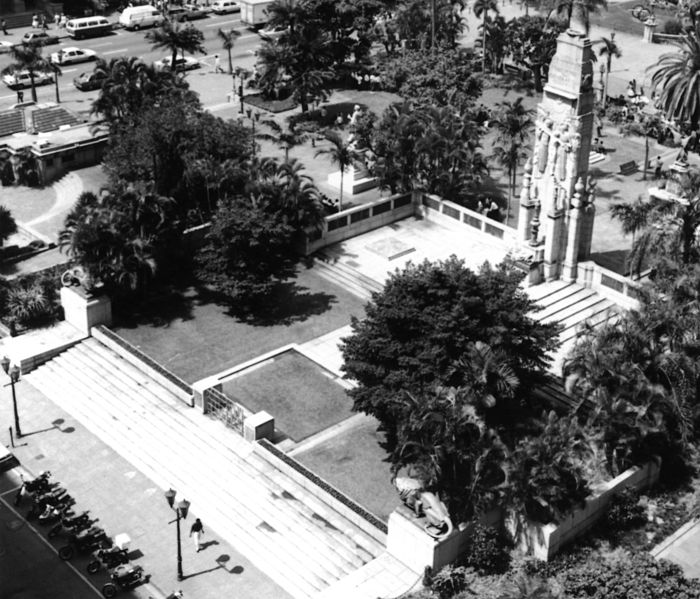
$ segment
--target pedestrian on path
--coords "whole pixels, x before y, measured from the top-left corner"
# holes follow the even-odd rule
[[[218,54],[215,54],[214,59],[215,57],[214,67],[215,73],[222,73],[224,72],[221,66],[221,63],[220,58]]]
[[[194,544],[197,552],[201,551],[200,541],[201,537],[204,533],[203,525],[198,517],[191,527],[189,536],[193,538]]]
[[[663,167],[663,163],[661,159],[661,156],[657,156],[654,175],[655,180],[659,180],[661,178],[662,174]]]
[[[23,103],[24,99],[24,93],[22,90],[18,90],[17,93],[18,103],[21,104]]]
[[[34,29],[38,29],[39,27],[39,19],[37,14],[33,14],[32,17],[32,28]]]
[[[0,27],[5,35],[9,35],[7,29],[7,24],[5,19],[4,18],[0,20]]]
[[[56,29],[58,29],[60,25],[61,17],[59,13],[57,11],[54,15],[54,21]]]

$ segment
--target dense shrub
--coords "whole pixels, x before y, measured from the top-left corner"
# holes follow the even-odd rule
[[[505,538],[495,528],[479,524],[475,524],[465,553],[460,560],[460,565],[470,568],[482,575],[504,572],[508,568],[510,557]]]
[[[60,284],[60,276],[66,269],[66,265],[58,265],[46,270],[21,276],[11,281],[4,280],[0,281],[0,318],[12,323],[18,324],[24,327],[38,326],[51,323],[62,318],[62,311],[59,294]]]
[[[663,33],[669,35],[679,35],[683,33],[683,28],[681,23],[678,19],[672,18],[664,22],[663,29]]]
[[[469,589],[475,577],[474,571],[468,568],[461,566],[447,565],[430,577],[430,587],[437,596],[441,599],[450,599],[459,593]]]
[[[639,495],[635,490],[627,489],[613,497],[603,520],[603,523],[607,531],[625,531],[642,525],[646,521],[645,510],[643,506],[639,504]]]
[[[700,581],[686,579],[680,567],[664,560],[657,561],[645,552],[608,559],[598,558],[582,564],[563,573],[561,580],[564,594],[572,599],[700,599]]]
[[[320,128],[331,127],[337,126],[338,117],[342,116],[344,125],[348,122],[349,117],[353,114],[356,103],[352,102],[342,102],[338,103],[325,105],[318,109],[294,115],[288,119],[290,126],[299,125],[304,122],[312,121],[317,123]],[[359,104],[363,112],[367,112],[367,105]]]

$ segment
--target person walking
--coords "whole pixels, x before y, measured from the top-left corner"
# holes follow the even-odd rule
[[[657,156],[655,167],[654,176],[655,180],[658,180],[662,178],[663,163],[661,159],[661,156]]]
[[[55,28],[58,29],[60,25],[61,17],[59,13],[57,11],[54,15],[54,20]]]
[[[5,35],[9,35],[7,29],[7,24],[5,19],[4,18],[0,20],[0,27]]]
[[[37,14],[33,14],[32,17],[32,28],[34,29],[38,29],[39,27],[39,19]]]
[[[24,100],[24,93],[22,90],[18,90],[17,93],[18,104],[22,104]]]
[[[198,517],[191,527],[189,536],[193,538],[194,544],[197,552],[201,551],[200,541],[201,537],[204,533],[204,529],[200,519]]]
[[[224,72],[221,66],[221,63],[220,58],[218,54],[215,54],[214,59],[215,57],[214,67],[215,73],[222,73]]]

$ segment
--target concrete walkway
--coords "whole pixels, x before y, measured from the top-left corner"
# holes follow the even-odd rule
[[[666,559],[680,566],[683,570],[686,577],[695,578],[700,578],[700,520],[696,519],[687,523],[679,529],[672,535],[656,546],[650,553],[657,559]]]

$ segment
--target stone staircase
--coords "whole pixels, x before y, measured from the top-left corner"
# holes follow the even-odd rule
[[[72,415],[162,488],[174,487],[193,503],[193,511],[206,515],[209,525],[269,576],[295,597],[305,599],[314,596],[376,558],[385,549],[382,537],[358,526],[332,508],[321,491],[311,493],[281,470],[276,462],[218,422],[191,408],[95,338],[89,338],[28,374],[25,378],[58,405]]]
[[[559,335],[561,345],[553,357],[553,361],[550,371],[555,375],[561,375],[561,368],[564,360],[574,345],[578,334],[585,324],[595,327],[602,325],[617,316],[619,309],[614,303],[594,291],[576,283],[570,283],[558,280],[527,288],[527,293],[543,309],[531,315],[536,319],[544,323],[558,322],[563,328]]]
[[[314,259],[314,271],[324,278],[336,284],[350,292],[365,300],[370,300],[372,292],[380,292],[383,288],[383,284],[363,274],[340,260],[330,252],[326,251],[322,251],[315,254]]]

